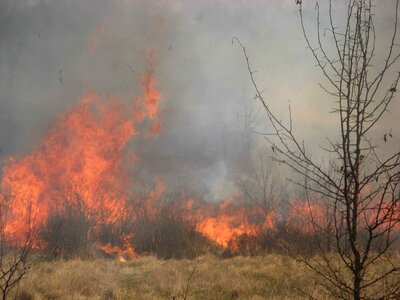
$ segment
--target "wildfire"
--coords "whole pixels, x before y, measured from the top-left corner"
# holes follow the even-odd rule
[[[240,204],[234,199],[226,199],[226,200],[217,205],[208,204],[194,209],[194,214],[193,218],[197,219],[197,230],[222,247],[228,247],[230,241],[241,235],[257,235],[262,229],[273,229],[276,217],[273,211],[267,213],[256,207],[252,207],[250,208]],[[193,209],[193,201],[191,198],[185,206]]]
[[[133,234],[123,235],[123,246],[121,247],[112,245],[111,243],[107,243],[106,245],[98,245],[96,246],[104,252],[111,256],[117,256],[119,261],[125,263],[123,262],[127,262],[128,259],[133,259],[138,257],[138,256],[133,246]]]
[[[79,207],[91,224],[90,235],[104,225],[114,225],[126,217],[135,218],[138,209],[128,196],[128,190],[133,187],[134,180],[126,167],[126,162],[134,163],[138,158],[132,154],[132,149],[126,150],[128,142],[139,135],[152,136],[158,135],[162,129],[159,114],[161,94],[156,88],[157,82],[154,74],[155,56],[152,50],[148,54],[148,71],[141,76],[143,96],[134,98],[130,101],[120,99],[115,95],[108,96],[105,100],[97,91],[89,90],[80,100],[76,106],[61,116],[55,126],[29,155],[21,158],[11,158],[4,169],[1,181],[2,196],[1,201],[8,209],[5,233],[22,237],[32,219],[37,228],[44,226],[51,215],[55,213],[62,213],[69,207]],[[256,206],[247,206],[232,198],[217,204],[203,202],[190,199],[181,205],[186,217],[196,223],[196,230],[222,247],[229,247],[230,241],[242,235],[254,236],[266,229],[274,229],[278,218],[275,211],[266,212]],[[106,241],[97,245],[104,253],[117,256],[123,261],[137,256],[133,243],[134,232],[124,233],[112,243]],[[165,183],[156,177],[154,189],[149,191],[145,200],[147,215],[156,218],[159,211],[155,204],[156,200],[166,189]],[[140,132],[138,128],[144,128],[145,132]]]
[[[128,142],[141,134],[153,136],[158,135],[162,129],[159,115],[161,95],[156,88],[157,82],[153,72],[154,61],[150,54],[150,69],[141,76],[141,81],[144,95],[125,102],[114,95],[105,98],[93,90],[87,92],[74,108],[62,115],[55,126],[29,155],[21,158],[10,158],[3,171],[0,199],[3,219],[6,214],[5,233],[23,240],[25,232],[33,224],[38,228],[45,225],[51,215],[55,213],[62,214],[69,207],[77,207],[83,211],[91,226],[88,234],[92,234],[104,225],[115,225],[127,217],[134,219],[139,210],[127,193],[133,186],[134,180],[126,166],[126,161],[134,163],[138,159],[126,151]],[[265,230],[275,231],[281,216],[276,208],[266,211],[255,205],[246,205],[236,198],[228,199],[218,204],[204,202],[189,198],[178,210],[185,213],[185,218],[194,222],[196,230],[221,247],[229,247],[234,239],[241,236],[255,237]],[[328,226],[328,211],[320,202],[310,203],[302,201],[294,201],[287,212],[287,226],[293,226],[307,234],[313,234],[313,225],[299,221],[298,215]],[[117,245],[110,242],[98,243],[97,247],[107,254],[118,257],[121,262],[138,257],[134,244],[135,232],[124,229],[114,241]],[[156,178],[153,190],[149,191],[144,202],[147,206],[144,210],[148,216],[157,219],[160,210],[155,203],[167,188],[162,180]],[[376,209],[382,217],[391,220],[399,216],[384,216],[387,210],[381,205]],[[144,125],[148,125],[144,133],[139,131]]]
[[[2,191],[8,191],[2,197],[2,205],[7,205],[8,211],[5,232],[11,234],[21,234],[26,231],[28,219],[34,218],[36,226],[44,225],[50,214],[61,210],[65,207],[65,202],[76,201],[75,195],[79,195],[79,205],[83,207],[92,220],[101,223],[113,223],[126,213],[127,189],[133,184],[125,164],[126,154],[126,146],[128,141],[139,134],[136,129],[137,125],[148,118],[151,122],[150,128],[151,134],[157,134],[161,128],[157,115],[159,109],[160,93],[155,89],[156,81],[153,70],[142,75],[142,84],[145,96],[136,98],[133,102],[128,103],[113,96],[103,99],[100,94],[95,91],[88,91],[74,108],[60,117],[58,123],[44,138],[31,154],[21,158],[11,158],[5,166],[1,183]]]
[[[295,227],[303,232],[307,234],[313,234],[315,229],[313,227],[313,223],[318,224],[323,227],[327,228],[329,224],[329,214],[327,208],[321,203],[317,201],[312,203],[305,201],[295,200],[291,202],[289,210],[289,215],[287,219],[287,226]]]

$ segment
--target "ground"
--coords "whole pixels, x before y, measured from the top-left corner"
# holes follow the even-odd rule
[[[51,261],[37,261],[28,275],[15,291],[17,295],[16,299],[167,299],[301,299],[301,289],[312,289],[312,276],[302,264],[287,256],[269,254],[264,256],[252,257],[238,257],[223,259],[209,255],[200,257],[196,260],[162,260],[152,257],[144,257],[123,263],[115,259],[98,259],[86,260],[78,259]]]

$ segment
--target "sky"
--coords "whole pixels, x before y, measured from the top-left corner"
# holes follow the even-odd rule
[[[149,174],[173,181],[189,178],[214,199],[226,197],[231,176],[243,169],[241,156],[246,150],[246,137],[250,131],[268,132],[269,125],[259,104],[254,99],[255,91],[252,87],[241,48],[231,40],[236,36],[246,47],[258,82],[270,104],[282,118],[287,118],[287,106],[291,105],[297,133],[302,136],[316,156],[323,157],[317,145],[324,142],[326,136],[336,136],[335,115],[329,113],[334,102],[317,86],[322,77],[303,39],[298,10],[294,0],[235,1],[223,0],[186,1],[90,0],[0,0],[0,158],[27,155],[53,127],[59,117],[75,105],[88,88],[93,88],[105,95],[110,93],[122,96],[141,95],[140,76],[145,66],[145,55],[151,48],[157,58],[155,72],[162,97],[160,118],[165,128],[157,139],[142,140],[131,145],[141,160],[139,167]],[[393,28],[395,0],[383,0],[376,7],[376,22],[380,51],[386,51],[385,44]],[[382,131],[395,127],[400,116],[399,98],[397,95],[387,121],[382,125]],[[306,26],[314,34],[315,1],[303,1]],[[333,1],[338,23],[344,16],[345,1]],[[253,148],[267,147],[260,135],[250,133]],[[395,135],[393,149],[399,146],[399,137]],[[321,1],[321,11],[325,10],[327,1]],[[322,23],[326,22],[326,13],[322,12]]]

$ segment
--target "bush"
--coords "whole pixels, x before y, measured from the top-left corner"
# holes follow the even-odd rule
[[[89,238],[89,233],[91,228],[91,224],[88,217],[83,208],[79,203],[70,203],[66,202],[63,209],[50,215],[45,223],[39,231],[39,237],[46,245],[46,251],[50,257],[57,258],[61,256],[68,258],[79,255],[84,256],[89,254],[90,247]]]
[[[186,220],[176,212],[168,212],[162,211],[158,214],[154,215],[146,215],[139,218],[134,222],[133,227],[134,237],[133,237],[135,248],[138,254],[153,254],[160,258],[168,259],[171,258],[192,258],[205,252],[205,245],[207,241],[201,234],[196,231],[194,224]]]

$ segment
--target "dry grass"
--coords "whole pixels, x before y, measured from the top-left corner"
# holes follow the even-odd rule
[[[301,299],[298,289],[311,288],[313,280],[310,273],[300,264],[289,257],[269,254],[261,257],[236,257],[228,259],[222,259],[212,256],[199,257],[195,272],[192,271],[197,262],[188,260],[160,260],[153,257],[144,257],[130,262],[124,263],[114,260],[99,259],[93,260],[83,260],[77,259],[65,261],[47,262],[43,261],[37,262],[28,276],[20,285],[17,292],[17,299],[177,299],[184,299],[186,294],[186,287],[189,282],[187,299]],[[193,272],[191,280],[187,280]]]
[[[86,260],[78,259],[51,261],[37,260],[27,278],[23,280],[10,299],[26,300],[33,299],[180,299],[308,299],[302,296],[301,291],[312,292],[314,297],[318,299],[329,299],[315,288],[315,278],[312,272],[303,264],[287,256],[271,254],[262,256],[254,257],[235,257],[227,259],[223,259],[210,255],[200,257],[196,260],[161,260],[154,257],[144,257],[124,263],[109,259],[98,259]],[[383,264],[376,267],[382,270]],[[391,279],[398,282],[398,278]]]

